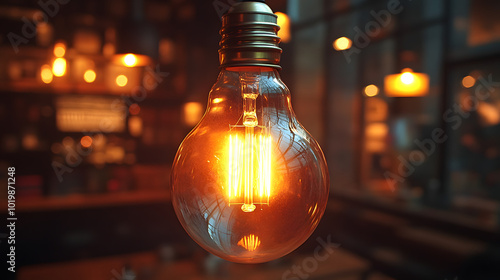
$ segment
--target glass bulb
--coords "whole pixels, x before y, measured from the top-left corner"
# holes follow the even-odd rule
[[[276,69],[269,67],[224,67],[211,91],[207,109],[202,119],[183,141],[175,157],[172,172],[172,198],[175,211],[181,223],[190,236],[206,250],[226,260],[242,263],[259,263],[269,261],[283,256],[300,246],[314,231],[326,208],[329,190],[329,179],[325,158],[318,144],[297,120],[291,106],[290,93],[281,80]]]

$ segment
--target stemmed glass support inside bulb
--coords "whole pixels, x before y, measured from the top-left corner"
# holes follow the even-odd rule
[[[258,73],[246,72],[240,75],[241,92],[243,99],[243,121],[244,135],[241,140],[237,135],[230,135],[229,144],[228,186],[229,204],[242,203],[241,210],[245,212],[253,212],[256,208],[256,204],[268,204],[271,187],[271,139],[268,128],[262,125],[259,126],[256,103],[259,96],[259,78]],[[242,127],[239,125],[234,125],[233,128]],[[255,133],[257,128],[259,133]]]

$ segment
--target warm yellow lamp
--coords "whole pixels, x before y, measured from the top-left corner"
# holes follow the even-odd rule
[[[332,45],[333,45],[334,49],[338,51],[346,50],[352,47],[352,42],[349,38],[345,37],[340,37],[335,40]]]
[[[278,31],[278,35],[281,39],[282,44],[283,43],[288,43],[291,39],[291,30],[290,32],[291,27],[290,20],[287,14],[279,12],[276,12],[277,18],[277,23],[280,27],[280,30]]]
[[[424,96],[428,94],[429,90],[429,76],[424,73],[417,73],[413,72],[411,68],[404,68],[400,74],[394,74],[386,76],[384,80],[384,89],[386,96],[391,97],[413,97]]]
[[[67,63],[65,58],[59,57],[60,58],[56,58],[53,62],[52,71],[53,75],[57,77],[61,77],[65,75],[67,66]]]
[[[145,66],[150,64],[152,60],[149,56],[145,55],[129,53],[125,54],[115,54],[112,59],[113,63],[124,66],[129,67]]]

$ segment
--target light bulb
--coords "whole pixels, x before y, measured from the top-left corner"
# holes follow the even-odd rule
[[[222,69],[217,80],[210,93],[207,109],[202,119],[182,142],[174,161],[171,180],[173,205],[180,222],[191,237],[206,250],[226,260],[242,263],[261,263],[281,257],[292,251],[305,242],[317,226],[325,210],[329,191],[329,179],[325,158],[318,144],[297,120],[291,106],[290,93],[279,77],[279,54],[276,19],[267,5],[259,2],[241,2],[235,4],[223,20],[223,24],[220,57]],[[242,22],[256,22],[273,32],[257,34],[252,29],[250,38]],[[248,48],[237,48],[247,43]],[[255,42],[261,42],[260,46],[255,47]],[[236,25],[240,30],[230,29]],[[247,40],[238,40],[240,35]]]

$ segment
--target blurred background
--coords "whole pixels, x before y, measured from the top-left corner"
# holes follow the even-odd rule
[[[299,120],[321,144],[329,165],[331,181],[330,199],[326,213],[312,237],[295,252],[277,261],[259,265],[236,265],[211,256],[193,242],[181,227],[170,204],[170,166],[179,143],[203,115],[209,90],[217,77],[220,18],[234,0],[170,0],[48,1],[4,0],[0,5],[0,117],[1,221],[7,216],[7,167],[16,167],[16,279],[111,279],[115,280],[182,279],[404,279],[500,279],[500,17],[500,2],[493,0],[267,0],[268,5],[279,14],[283,51],[281,76],[292,92],[292,103]],[[2,259],[7,251],[7,228],[0,229]]]

